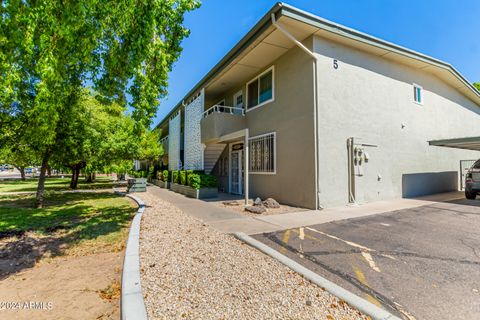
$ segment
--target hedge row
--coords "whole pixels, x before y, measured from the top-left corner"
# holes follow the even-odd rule
[[[188,170],[175,170],[171,171],[165,170],[162,172],[157,172],[157,179],[164,181],[171,182],[173,177],[173,182],[179,184],[186,185],[196,189],[205,188],[203,187],[216,188],[218,185],[217,179],[214,175],[206,174],[202,171]]]

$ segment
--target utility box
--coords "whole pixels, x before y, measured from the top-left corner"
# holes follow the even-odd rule
[[[136,178],[134,179],[128,179],[127,183],[127,192],[146,192],[147,179],[145,178]]]

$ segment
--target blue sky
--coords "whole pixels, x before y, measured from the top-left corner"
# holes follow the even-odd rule
[[[480,82],[480,1],[456,1],[438,0],[434,1],[382,0],[291,0],[286,3],[330,20],[445,61],[453,65],[471,82]],[[256,23],[277,1],[251,0],[234,1],[220,0],[204,0],[201,8],[186,15],[185,24],[191,31],[191,35],[183,43],[183,53],[173,67],[169,80],[168,97],[162,100],[153,125],[157,124],[184,96]]]

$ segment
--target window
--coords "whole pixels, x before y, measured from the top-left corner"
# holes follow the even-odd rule
[[[249,160],[250,164],[249,167],[250,173],[267,174],[276,174],[276,133],[269,133],[251,138],[249,140]]]
[[[418,104],[423,104],[423,88],[420,86],[415,84],[413,85],[414,91],[414,102]]]
[[[247,110],[250,110],[254,108],[267,103],[274,100],[274,86],[273,82],[274,74],[274,70],[272,66],[271,68],[267,70],[251,81],[247,85]]]

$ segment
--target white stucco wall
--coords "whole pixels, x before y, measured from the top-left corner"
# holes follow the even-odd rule
[[[428,184],[432,181],[427,173],[453,172],[459,170],[459,160],[464,159],[473,159],[480,158],[480,152],[466,151],[429,146],[427,141],[439,139],[474,136],[480,136],[480,107],[443,81],[430,74],[324,39],[316,37],[314,43],[314,49],[319,59],[318,67],[319,105],[320,122],[319,127],[319,155],[320,203],[325,206],[343,205],[348,202],[347,150],[346,141],[349,137],[354,137],[360,142],[375,144],[378,148],[366,148],[370,156],[370,161],[364,165],[364,176],[356,178],[357,201],[365,202],[402,197],[402,185],[408,174],[418,174],[415,178],[420,188],[428,189]],[[421,85],[424,90],[424,106],[413,103],[413,83]],[[333,59],[338,59],[338,69],[333,69]]]
[[[203,147],[201,141],[201,130],[200,123],[204,107],[204,91],[203,89],[198,97],[185,107],[185,116],[184,139],[185,160],[184,167],[187,170],[203,170]]]
[[[169,120],[169,145],[168,143],[169,153],[168,164],[169,170],[178,170],[180,166],[180,154],[181,140],[180,142],[181,136],[181,115],[179,112],[177,115]]]

